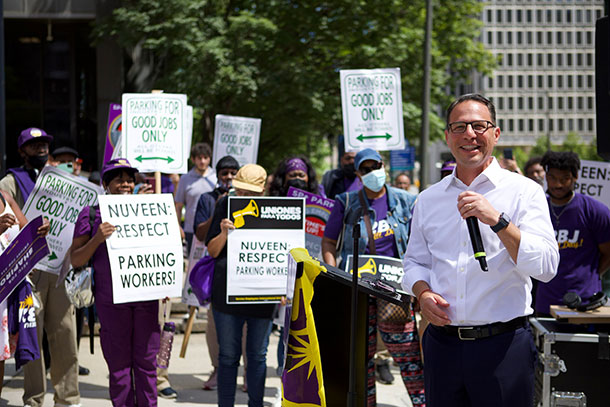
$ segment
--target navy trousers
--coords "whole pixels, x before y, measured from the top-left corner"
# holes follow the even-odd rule
[[[530,327],[524,328],[482,339],[472,340],[461,340],[457,337],[446,334],[441,328],[429,325],[424,334],[423,339],[425,391],[427,407],[529,407],[533,406],[534,390],[534,372],[537,356]]]

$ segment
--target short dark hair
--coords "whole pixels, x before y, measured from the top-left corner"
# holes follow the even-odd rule
[[[216,169],[217,175],[221,170],[226,169],[232,169],[239,170],[240,166],[237,160],[233,157],[229,155],[223,157],[217,162],[216,167]]]
[[[541,163],[542,157],[540,156],[535,156],[533,157],[532,157],[525,163],[524,168],[524,172],[527,176],[528,169],[533,166]]]
[[[201,156],[203,155],[204,157],[209,158],[212,156],[212,150],[209,144],[204,142],[199,142],[201,143],[197,143],[192,146],[190,156],[191,158]]]
[[[580,162],[579,157],[576,153],[572,152],[559,152],[549,151],[542,156],[541,165],[547,173],[551,168],[562,170],[569,170],[574,177],[578,177],[578,172],[580,168]]]
[[[491,120],[494,125],[496,124],[496,114],[495,107],[491,101],[483,96],[479,94],[475,93],[467,94],[461,96],[457,99],[451,103],[447,109],[446,118],[446,123],[448,126],[450,116],[454,108],[459,104],[468,101],[473,101],[478,102],[486,106],[490,114]]]

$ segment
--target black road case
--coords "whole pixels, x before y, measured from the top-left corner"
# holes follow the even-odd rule
[[[536,370],[535,407],[610,407],[610,343],[607,333],[600,333],[596,331],[608,331],[608,325],[596,326],[593,332],[587,332],[588,326],[560,323],[551,318],[529,318],[538,351],[539,360]]]

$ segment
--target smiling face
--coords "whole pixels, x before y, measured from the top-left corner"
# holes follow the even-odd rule
[[[471,125],[467,125],[466,130],[462,133],[457,133],[453,132],[449,129],[445,130],[446,141],[457,163],[457,176],[468,185],[479,174],[491,163],[491,158],[493,150],[500,136],[500,129],[497,127],[488,127],[485,131],[476,133]],[[485,105],[476,101],[468,100],[455,106],[449,118],[449,124],[460,122],[486,121],[495,124],[492,120],[491,114]]]
[[[131,172],[125,171],[122,171],[113,178],[112,178],[108,184],[104,184],[110,194],[132,194],[135,186],[135,175]]]
[[[577,178],[573,176],[570,170],[561,170],[557,168],[549,168],[546,173],[546,177],[548,189],[547,191],[553,203],[561,205],[569,201],[572,195]]]

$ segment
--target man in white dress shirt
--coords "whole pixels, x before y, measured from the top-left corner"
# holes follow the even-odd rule
[[[478,94],[469,94],[459,98],[449,106],[447,116],[446,141],[457,162],[454,172],[420,194],[414,210],[411,235],[403,263],[405,272],[402,284],[405,290],[417,298],[423,314],[431,323],[424,333],[423,342],[427,406],[431,407],[466,406],[532,406],[536,353],[526,316],[531,315],[531,277],[546,282],[555,276],[559,260],[558,250],[543,189],[530,179],[502,169],[491,153],[500,136],[500,129],[496,125],[495,108],[489,100]],[[489,269],[486,273],[475,258],[465,218],[477,217]]]

